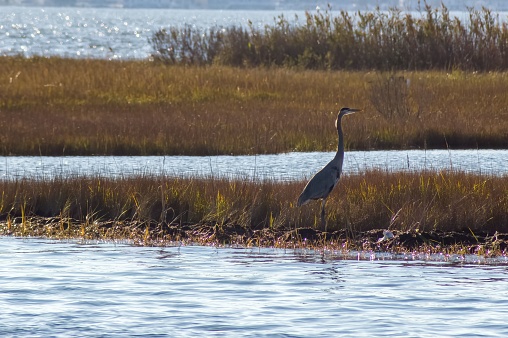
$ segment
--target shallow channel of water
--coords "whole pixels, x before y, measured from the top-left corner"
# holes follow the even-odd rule
[[[98,336],[117,337],[150,335],[154,337],[179,336],[325,337],[340,336],[362,337],[399,336],[427,337],[444,336],[508,336],[508,261],[503,257],[490,261],[477,257],[434,257],[416,256],[398,257],[377,253],[360,253],[345,257],[332,253],[252,248],[244,249],[191,246],[155,248],[108,243],[88,243],[0,237],[0,336],[56,337],[65,336]]]
[[[0,179],[9,179],[25,177],[48,178],[57,176],[96,175],[107,177],[120,177],[144,174],[158,175],[163,174],[172,176],[227,177],[254,179],[297,180],[308,178],[334,157],[334,152],[294,152],[281,154],[244,156],[88,156],[66,157],[0,157]],[[397,171],[445,170],[451,169],[480,174],[506,175],[508,171],[508,150],[404,150],[400,151],[357,151],[345,152],[344,173],[356,173],[375,168],[384,170]]]

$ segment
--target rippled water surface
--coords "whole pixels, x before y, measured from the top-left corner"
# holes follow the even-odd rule
[[[25,177],[48,178],[56,176],[91,175],[98,175],[110,177],[120,177],[144,174],[164,174],[173,176],[230,177],[254,179],[296,180],[308,178],[336,155],[328,152],[314,152],[312,153],[292,153],[269,155],[243,156],[149,156],[119,157],[115,156],[57,157],[0,157],[0,177],[9,179]],[[409,151],[354,151],[345,153],[344,173],[356,173],[371,169],[378,169],[396,171],[444,170],[457,170],[479,174],[508,175],[508,150],[431,150],[427,151],[411,150]]]
[[[492,336],[505,337],[508,333],[508,269],[504,257],[491,264],[473,258],[446,260],[428,260],[411,256],[395,260],[381,254],[364,254],[347,259],[333,254],[274,249],[241,249],[192,246],[158,248],[136,247],[125,244],[68,242],[0,237],[0,335],[41,337],[58,336],[103,336],[114,337],[137,336],[240,336],[329,337],[336,336],[364,337],[395,336],[413,337],[458,336]]]
[[[85,57],[113,59],[133,59],[146,58],[153,52],[149,40],[158,29],[170,27],[181,27],[186,24],[205,29],[214,26],[226,27],[232,25],[247,26],[249,19],[255,27],[261,27],[267,24],[273,24],[274,20],[282,12],[278,11],[238,11],[204,10],[146,9],[77,8],[54,8],[0,7],[0,54],[14,55],[14,54],[74,57],[80,58]],[[297,12],[303,18],[304,11],[285,12],[292,19]]]

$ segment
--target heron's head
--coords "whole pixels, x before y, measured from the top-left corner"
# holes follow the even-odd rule
[[[338,114],[335,124],[336,127],[338,127],[339,121],[343,116],[354,113],[360,111],[362,111],[362,109],[360,109],[344,107],[343,109],[342,107]]]
[[[355,113],[358,111],[362,111],[362,109],[351,108],[343,107],[345,108],[341,108],[341,109],[337,115],[337,120],[335,120],[335,127],[338,127],[339,123],[339,122],[342,118],[342,116]]]
[[[362,109],[360,109],[344,107],[345,108],[341,108],[339,114],[337,115],[342,116],[357,112],[362,111]]]

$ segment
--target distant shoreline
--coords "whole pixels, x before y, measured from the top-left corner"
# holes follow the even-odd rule
[[[55,7],[88,8],[133,9],[162,9],[207,10],[255,10],[282,11],[295,10],[312,11],[318,9],[325,9],[329,6],[334,10],[359,11],[370,11],[374,10],[378,7],[382,10],[388,10],[391,8],[400,8],[401,10],[418,11],[418,1],[400,1],[390,0],[380,1],[358,0],[348,4],[341,3],[333,0],[309,4],[307,1],[291,1],[289,4],[283,1],[267,0],[254,2],[242,0],[230,1],[226,0],[196,1],[160,0],[154,1],[118,0],[100,1],[88,0],[80,1],[78,0],[70,1],[45,0],[33,1],[0,0],[0,6],[33,7]],[[481,8],[477,1],[449,1],[444,1],[444,3],[450,11],[466,11],[468,7]],[[504,1],[489,1],[488,8],[493,11],[498,12],[508,11],[508,4]],[[428,0],[427,4],[435,8],[440,7],[442,1],[432,0]],[[420,4],[421,9],[424,10],[424,5]]]

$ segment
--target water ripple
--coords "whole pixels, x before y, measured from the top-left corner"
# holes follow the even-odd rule
[[[100,8],[55,8],[49,7],[39,8],[2,6],[0,13],[0,55],[13,55],[20,54],[27,55],[54,56],[78,58],[125,59],[146,59],[153,51],[149,41],[156,30],[169,27],[181,27],[186,24],[205,29],[214,26],[247,25],[249,19],[257,28],[272,22],[281,12],[259,11],[183,10],[167,9],[122,9]],[[296,13],[303,17],[303,11],[286,11],[290,18]]]
[[[367,337],[376,336],[506,336],[508,331],[505,321],[508,312],[508,269],[506,260],[489,264],[467,263],[475,260],[468,256],[463,264],[451,263],[438,257],[425,261],[416,257],[412,260],[391,256],[362,254],[359,261],[353,252],[349,258],[333,253],[250,248],[217,248],[196,246],[159,248],[134,247],[125,244],[101,243],[58,242],[40,239],[23,239],[0,237],[0,319],[2,336],[106,336],[110,337],[133,336],[253,336],[318,337],[341,336]]]

